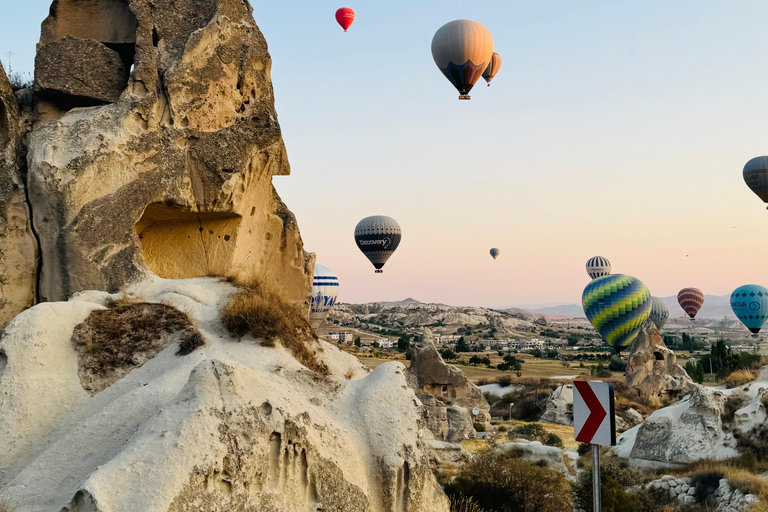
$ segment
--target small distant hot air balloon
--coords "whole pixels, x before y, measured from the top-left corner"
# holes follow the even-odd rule
[[[328,268],[317,263],[314,270],[310,314],[310,319],[314,321],[319,321],[324,320],[330,309],[335,305],[338,296],[339,284],[337,276]]]
[[[605,258],[600,256],[596,256],[589,259],[586,264],[586,270],[591,279],[595,279],[602,276],[609,275],[611,271],[611,265],[609,261]]]
[[[759,285],[745,285],[736,289],[731,295],[730,299],[731,307],[734,313],[739,319],[753,334],[757,334],[761,329],[768,315],[768,289]]]
[[[649,318],[656,326],[659,331],[661,331],[669,318],[670,312],[669,308],[663,300],[657,297],[651,297],[651,309]]]
[[[698,288],[684,288],[677,294],[678,302],[682,308],[688,315],[693,320],[701,308],[704,302],[704,294]]]
[[[500,250],[497,248],[493,248],[491,249],[490,250],[490,255],[494,258],[492,259],[496,259],[500,253]]]
[[[354,234],[355,241],[358,247],[374,266],[376,274],[383,272],[381,269],[397,248],[401,240],[401,228],[395,219],[385,216],[371,216],[363,219],[357,224]]]
[[[765,202],[768,203],[768,156],[759,156],[748,161],[743,170],[743,177],[748,187]]]
[[[335,14],[335,18],[338,23],[344,30],[346,32],[353,22],[355,18],[355,13],[353,9],[346,7],[342,7],[337,10]]]
[[[631,276],[619,274],[601,276],[590,282],[585,289],[582,296],[583,309],[587,317],[606,343],[619,353],[631,343],[636,338],[643,323],[648,319],[651,309],[651,294],[647,287],[639,280]]]
[[[432,41],[431,48],[434,61],[439,69],[460,93],[459,99],[470,100],[469,92],[488,66],[491,61],[493,53],[493,40],[490,33],[482,24],[469,20],[456,20],[443,25],[435,34]]]
[[[486,81],[488,86],[490,86],[493,79],[499,70],[501,65],[501,58],[498,53],[494,52],[492,56],[491,60],[486,69],[483,73],[483,77]]]

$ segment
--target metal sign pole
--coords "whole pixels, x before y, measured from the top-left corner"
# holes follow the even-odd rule
[[[600,481],[599,454],[599,445],[595,444],[592,444],[592,461],[593,483],[593,512],[601,512],[601,485]]]

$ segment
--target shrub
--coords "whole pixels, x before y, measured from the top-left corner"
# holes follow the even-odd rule
[[[476,432],[485,432],[486,430],[485,425],[480,423],[473,423],[473,427]]]
[[[586,443],[579,443],[577,450],[577,452],[580,457],[585,455],[591,452],[591,445]]]
[[[648,493],[629,493],[624,489],[642,482],[641,474],[615,459],[607,459],[601,462],[600,475],[603,512],[658,512],[661,508]],[[574,489],[574,503],[577,509],[583,510],[588,512],[592,511],[592,476],[591,465],[582,472]]]
[[[558,435],[554,433],[548,433],[545,437],[543,443],[548,446],[558,447],[562,449],[564,446],[562,439]]]
[[[501,387],[507,387],[511,385],[512,381],[511,377],[509,376],[501,376],[496,379],[496,383]]]
[[[328,368],[316,359],[315,355],[306,345],[317,338],[307,319],[302,316],[297,308],[289,304],[276,293],[254,286],[232,296],[222,312],[222,322],[231,335],[241,337],[249,332],[255,337],[262,339],[261,345],[272,347],[277,340],[302,364],[308,368],[324,375],[328,374]]]
[[[486,512],[470,498],[458,496],[451,499],[451,512]]]
[[[563,512],[572,511],[570,485],[562,474],[517,457],[493,451],[488,451],[475,457],[461,468],[453,481],[446,485],[445,491],[453,500],[461,497],[470,498],[478,505],[487,511],[510,512]]]
[[[737,370],[729,374],[725,379],[725,383],[728,388],[732,388],[742,386],[747,384],[753,381],[757,378],[757,371],[753,370],[749,370],[741,369],[742,370]]]
[[[543,426],[537,423],[532,423],[523,425],[513,428],[511,432],[513,436],[527,439],[533,441],[539,441],[543,443],[547,433]]]
[[[615,356],[611,358],[608,367],[609,371],[614,372],[623,372],[626,370],[627,362],[622,361],[619,357]]]

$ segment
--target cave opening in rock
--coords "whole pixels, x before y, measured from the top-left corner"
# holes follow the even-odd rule
[[[653,354],[656,361],[663,361],[664,359],[662,354],[660,353],[662,352],[655,351]]]
[[[156,203],[148,206],[135,228],[141,243],[145,263],[154,273],[163,278],[176,279],[207,276],[221,276],[231,269],[237,234],[241,220],[240,216],[230,213],[198,213],[185,208]]]

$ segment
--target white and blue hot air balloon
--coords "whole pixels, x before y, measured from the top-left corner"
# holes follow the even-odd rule
[[[310,315],[310,319],[314,321],[321,321],[325,319],[331,307],[335,305],[338,296],[339,284],[337,276],[328,268],[324,266],[316,264],[314,272],[313,280]]]

